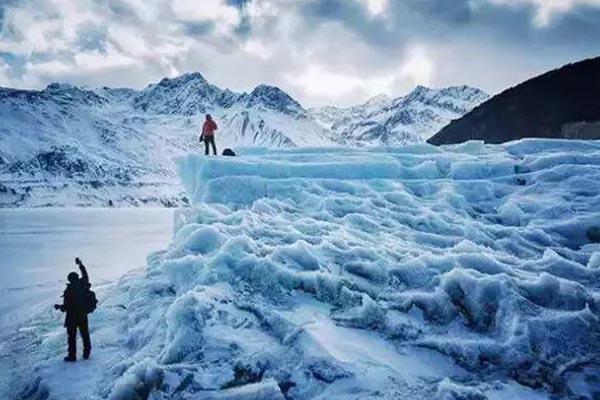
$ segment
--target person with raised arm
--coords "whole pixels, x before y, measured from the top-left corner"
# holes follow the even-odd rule
[[[95,310],[97,302],[94,292],[90,290],[91,285],[87,271],[81,260],[76,257],[75,262],[79,268],[81,276],[74,272],[70,272],[67,277],[68,282],[63,294],[63,304],[54,304],[54,308],[66,313],[64,324],[67,331],[68,341],[68,355],[63,359],[67,362],[75,362],[77,358],[76,355],[76,337],[78,329],[83,342],[83,358],[87,360],[90,356],[91,352],[91,342],[88,323],[88,314]]]

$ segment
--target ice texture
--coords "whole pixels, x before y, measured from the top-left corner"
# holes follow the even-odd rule
[[[125,356],[107,355],[97,381],[102,383],[101,395],[117,399],[282,399],[406,399],[599,398],[600,389],[600,245],[591,240],[589,232],[600,227],[600,142],[524,140],[503,145],[486,145],[476,142],[438,148],[426,145],[367,150],[305,148],[290,150],[248,149],[238,157],[210,158],[192,155],[177,160],[180,176],[194,206],[176,212],[173,240],[165,250],[150,255],[144,275],[125,277],[111,291],[110,301],[92,319],[92,326],[105,326],[110,320],[120,322],[105,335],[121,337],[115,344]],[[42,373],[29,377],[50,394],[57,379]]]

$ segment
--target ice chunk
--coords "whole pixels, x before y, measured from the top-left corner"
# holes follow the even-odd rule
[[[519,226],[524,224],[526,216],[524,212],[521,210],[517,204],[505,203],[498,209],[498,213],[503,223],[510,225]]]
[[[208,400],[283,400],[285,399],[276,381],[270,379],[263,382],[255,383],[212,393],[202,393],[200,398]]]
[[[312,253],[311,246],[306,242],[301,240],[291,245],[283,246],[278,247],[273,253],[273,260],[279,260],[293,267],[303,270],[319,270],[319,259]]]
[[[592,253],[592,254],[587,265],[588,268],[593,269],[600,269],[600,251],[596,251]]]
[[[163,378],[163,371],[152,358],[146,358],[128,369],[116,382],[110,394],[109,399],[114,400],[138,400],[147,399],[152,391],[158,387],[161,383]]]
[[[335,320],[347,326],[362,328],[370,328],[375,329],[382,326],[384,323],[386,314],[385,310],[366,294],[363,294],[362,299],[362,304],[358,307],[353,308],[344,312],[334,315]]]
[[[180,361],[189,356],[194,356],[194,353],[200,350],[202,342],[202,331],[205,325],[205,319],[206,315],[210,310],[211,305],[204,302],[202,296],[192,290],[178,298],[170,307],[166,315],[167,329],[167,333],[166,338],[167,342],[161,358],[164,363],[172,363]]]
[[[222,235],[215,229],[211,227],[204,227],[197,230],[188,236],[184,245],[186,249],[203,254],[213,251],[219,247],[223,241]]]
[[[459,399],[464,400],[488,400],[488,398],[482,391],[475,387],[471,387],[454,382],[448,378],[446,378],[441,382],[439,383],[435,399],[438,400],[455,400]]]

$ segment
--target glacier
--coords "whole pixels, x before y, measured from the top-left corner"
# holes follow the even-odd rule
[[[498,146],[475,142],[439,147],[421,144],[393,148],[349,149],[343,148],[245,149],[239,157],[213,158],[189,155],[178,158],[177,167],[192,206],[176,210],[172,239],[165,249],[149,254],[146,270],[132,273],[99,290],[100,307],[90,319],[94,349],[92,361],[66,365],[62,361],[65,337],[59,318],[49,311],[33,317],[0,346],[8,390],[13,397],[34,400],[83,398],[96,399],[516,399],[597,399],[600,392],[600,141],[523,140]]]

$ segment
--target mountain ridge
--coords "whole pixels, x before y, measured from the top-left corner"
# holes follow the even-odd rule
[[[415,110],[403,110],[405,103],[393,104],[393,100],[381,97],[367,101],[368,114],[385,113],[388,117],[380,131],[371,129],[368,137],[350,134],[329,127],[287,93],[276,86],[259,85],[249,92],[238,93],[210,84],[199,71],[172,78],[165,78],[140,89],[100,87],[96,88],[82,87],[66,83],[52,83],[42,90],[0,89],[0,177],[3,185],[0,189],[0,206],[89,205],[134,205],[155,204],[173,206],[186,202],[174,171],[173,158],[194,151],[204,151],[197,139],[204,114],[211,112],[219,125],[217,144],[219,148],[255,146],[274,148],[306,146],[360,146],[395,145],[423,141],[423,131],[433,132],[432,121],[439,125],[456,116],[456,112],[443,107],[436,110],[437,104],[421,105],[427,112],[422,115],[410,116]],[[364,109],[359,106],[344,122],[334,121],[340,125],[359,126],[365,120]],[[396,125],[413,130],[422,120],[426,122],[413,135],[395,129]],[[407,127],[403,122],[414,117],[417,123]],[[433,97],[440,91],[430,89]],[[404,117],[394,121],[393,115]]]
[[[394,98],[377,96],[373,97],[362,104],[345,108],[328,106],[309,110],[322,125],[336,132],[343,142],[361,145],[373,145],[396,146],[408,143],[425,141],[431,133],[436,131],[453,119],[464,114],[481,102],[486,100],[489,96],[479,89],[463,85],[438,89],[434,89],[419,85],[406,95]]]

